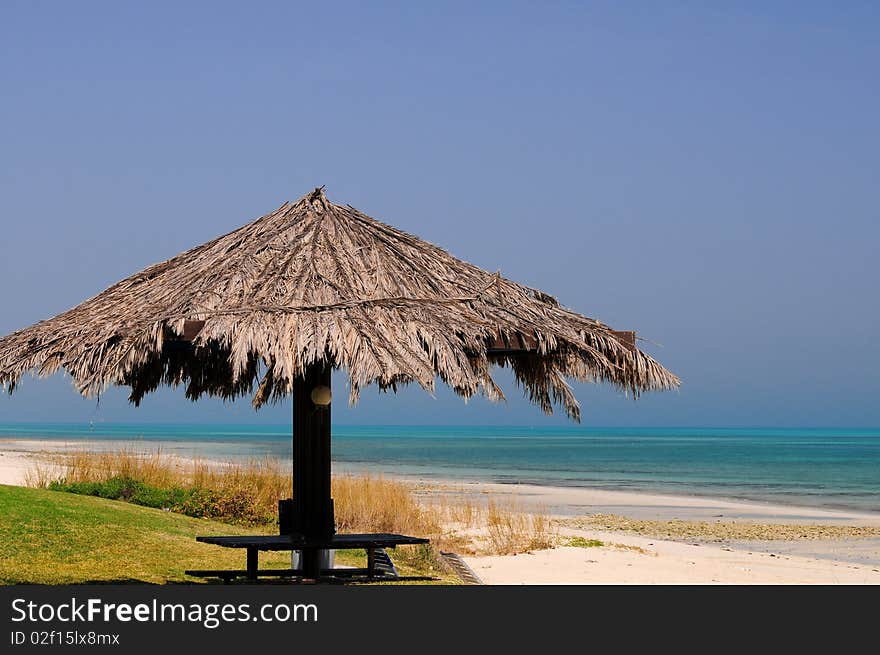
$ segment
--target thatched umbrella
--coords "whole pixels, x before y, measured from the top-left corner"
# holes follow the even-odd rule
[[[295,498],[311,497],[323,531],[332,530],[332,510],[329,517],[329,411],[315,414],[315,407],[328,403],[331,368],[348,372],[352,403],[365,385],[375,384],[385,391],[412,382],[431,392],[438,377],[465,399],[481,392],[493,400],[505,397],[491,376],[492,365],[509,366],[532,400],[549,414],[556,403],[575,421],[581,410],[565,379],[608,382],[632,394],[679,386],[678,378],[636,347],[633,332],[616,332],[604,324],[562,307],[552,296],[461,261],[440,248],[380,222],[350,207],[330,203],[320,188],[238,229],[134,275],[70,310],[0,339],[0,384],[11,392],[27,370],[47,376],[62,368],[70,374],[81,393],[94,396],[112,384],[131,387],[130,400],[135,404],[161,384],[183,385],[192,401],[205,394],[229,399],[252,393],[254,407],[294,394],[295,430],[323,433],[326,446],[302,453],[308,439],[295,439]],[[302,470],[309,457],[321,472]]]

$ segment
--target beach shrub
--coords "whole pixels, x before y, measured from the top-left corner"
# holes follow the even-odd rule
[[[253,525],[263,525],[273,523],[276,519],[275,515],[267,513],[264,507],[259,506],[254,497],[244,489],[219,489],[193,488],[183,502],[171,509],[190,516],[215,519],[230,523]]]
[[[48,488],[55,491],[62,491],[84,495],[95,496],[108,499],[129,501],[138,495],[143,486],[139,481],[123,476],[115,476],[105,480],[97,481],[87,481],[69,482],[62,480],[51,483]]]
[[[102,481],[88,482],[67,482],[63,480],[50,483],[47,487],[52,490],[130,502],[134,504],[181,513],[192,517],[218,519],[226,522],[253,525],[260,525],[273,522],[275,517],[268,515],[255,502],[253,497],[244,489],[228,490],[217,490],[194,487],[185,488],[181,487],[159,488],[125,476],[115,476]]]

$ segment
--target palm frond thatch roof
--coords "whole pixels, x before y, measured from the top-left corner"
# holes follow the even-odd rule
[[[186,395],[194,400],[205,394],[229,398],[252,393],[255,406],[287,395],[309,365],[325,361],[349,373],[352,403],[369,383],[388,390],[413,381],[432,392],[437,376],[465,398],[480,392],[495,400],[504,397],[490,374],[491,365],[509,366],[530,397],[549,414],[556,403],[578,421],[580,408],[565,379],[608,382],[633,393],[677,387],[678,378],[602,323],[564,308],[552,297],[461,261],[438,247],[375,220],[349,206],[333,205],[320,188],[230,233],[131,276],[70,310],[0,339],[0,384],[12,392],[23,373],[32,370],[47,376],[63,367],[84,395],[95,395],[110,385],[129,386],[134,404],[162,384],[186,385]]]

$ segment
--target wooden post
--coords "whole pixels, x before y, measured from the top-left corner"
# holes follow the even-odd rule
[[[292,531],[302,535],[308,541],[327,541],[336,533],[330,484],[331,476],[331,405],[319,406],[312,401],[312,391],[319,386],[331,388],[331,367],[325,364],[309,366],[302,379],[295,381],[293,391],[293,498]],[[320,562],[319,551],[313,548],[304,548],[300,559],[304,577],[317,578],[320,573]]]
[[[257,548],[253,547],[247,547],[247,562],[246,566],[247,572],[247,581],[256,582],[258,578],[258,562],[259,552]]]

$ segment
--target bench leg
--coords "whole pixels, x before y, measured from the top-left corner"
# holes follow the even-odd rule
[[[313,580],[318,580],[321,574],[320,563],[319,550],[312,548],[304,548],[301,552],[301,565],[302,575],[304,579]]]
[[[367,574],[369,578],[375,577],[375,548],[367,548]]]
[[[249,547],[247,550],[247,579],[254,582],[257,581],[258,575],[257,576],[258,568],[258,558],[259,552],[257,548]]]

